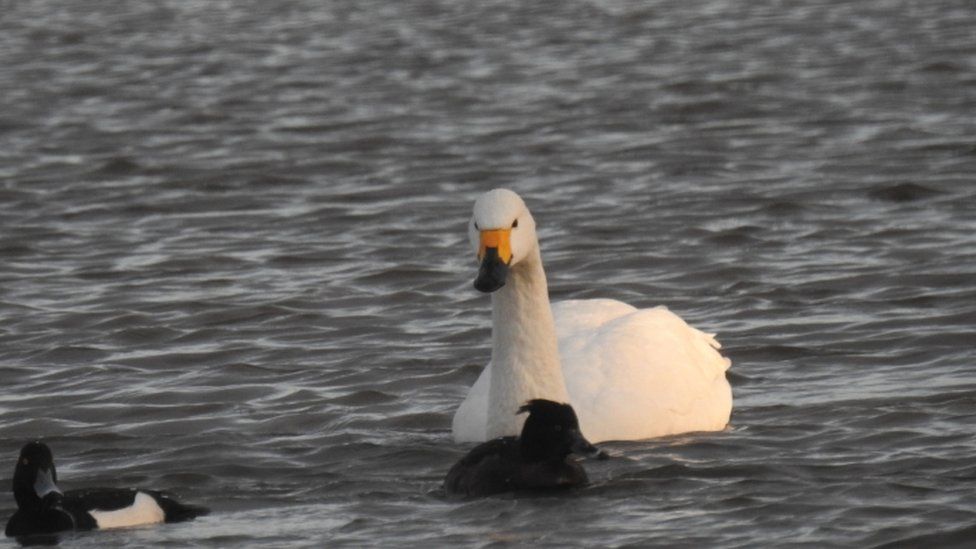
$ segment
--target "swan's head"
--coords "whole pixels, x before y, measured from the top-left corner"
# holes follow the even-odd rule
[[[504,286],[509,268],[517,264],[528,256],[538,245],[535,229],[535,223],[524,202],[515,192],[505,189],[495,189],[484,194],[476,200],[468,230],[470,240],[480,262],[479,272],[474,284],[475,288],[486,293],[493,292]]]

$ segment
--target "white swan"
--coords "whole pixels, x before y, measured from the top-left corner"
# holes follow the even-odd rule
[[[713,337],[692,327],[663,307],[639,310],[625,303],[608,299],[566,301],[551,306],[534,221],[522,199],[509,189],[494,189],[476,200],[468,234],[481,262],[475,288],[492,294],[492,358],[455,414],[452,427],[455,440],[465,442],[518,434],[524,417],[515,414],[521,404],[539,398],[571,403],[577,412],[583,433],[590,441],[635,440],[685,432],[722,430],[728,423],[733,399],[725,374],[731,363],[716,350],[721,347]]]

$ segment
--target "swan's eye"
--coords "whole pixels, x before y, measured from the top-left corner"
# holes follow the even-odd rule
[[[477,222],[474,222],[474,226],[475,230],[480,230],[478,225]]]
[[[518,219],[516,219],[513,223],[511,227],[512,228],[517,228],[518,226]]]

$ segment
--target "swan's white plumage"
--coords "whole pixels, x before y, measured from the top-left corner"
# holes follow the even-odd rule
[[[679,317],[664,307],[639,310],[615,300],[581,300],[557,303],[553,306],[564,375],[572,404],[585,411],[579,413],[582,432],[600,441],[640,439],[692,431],[710,431],[723,429],[728,422],[732,399],[731,390],[724,374],[731,362],[717,352],[718,344],[713,337],[689,326]]]
[[[513,260],[509,283],[493,293],[493,356],[454,416],[453,431],[457,441],[482,441],[495,436],[517,433],[521,423],[513,416],[519,402],[538,397],[564,401],[566,393],[580,420],[582,432],[592,441],[633,440],[686,432],[723,430],[731,414],[732,393],[724,374],[731,362],[717,351],[720,347],[715,338],[692,327],[664,307],[641,309],[611,299],[575,300],[553,304],[549,313],[548,292],[532,221],[530,238],[513,234]],[[509,190],[492,191],[476,203],[472,224],[488,218],[499,225],[512,223],[512,216],[518,216],[521,229],[524,218],[532,219],[520,198]],[[504,379],[491,379],[495,370],[501,371]],[[556,346],[547,334],[553,329],[553,318]],[[484,221],[479,222],[481,228],[492,228]]]

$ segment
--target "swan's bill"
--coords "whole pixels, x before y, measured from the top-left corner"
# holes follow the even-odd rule
[[[498,258],[507,265],[512,261],[511,240],[511,229],[497,229],[495,230],[484,230],[480,231],[480,243],[478,256],[479,260],[484,260],[488,250],[492,248],[496,250]]]
[[[497,229],[480,231],[480,242],[478,256],[481,263],[477,277],[474,283],[474,287],[481,292],[488,293],[496,291],[505,285],[508,272],[512,257],[510,237],[511,229]]]
[[[486,293],[494,292],[504,286],[507,278],[509,268],[507,264],[500,259],[497,248],[488,248],[481,263],[477,277],[474,283],[474,287],[479,291]]]

